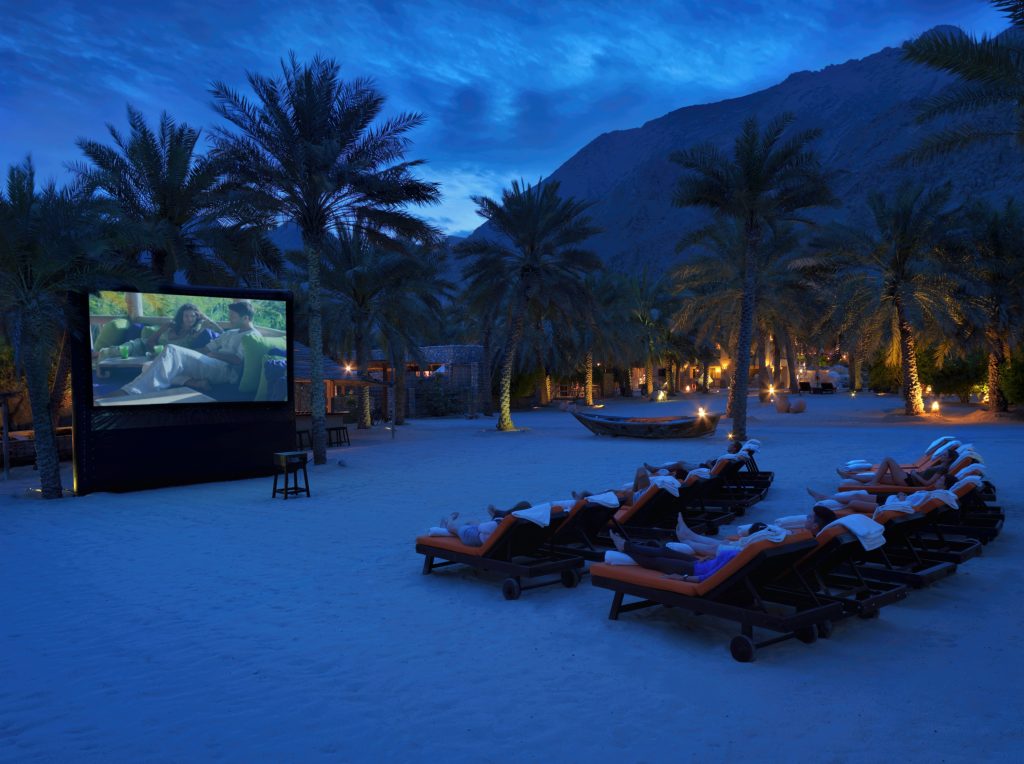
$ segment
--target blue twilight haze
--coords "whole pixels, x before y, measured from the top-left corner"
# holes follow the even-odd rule
[[[441,182],[445,201],[424,214],[450,233],[467,232],[478,225],[470,194],[496,195],[513,178],[532,180],[550,173],[594,137],[606,131],[634,127],[679,107],[739,96],[775,84],[794,71],[817,69],[896,45],[938,24],[955,24],[974,34],[997,33],[1008,24],[983,0],[750,0],[649,2],[457,2],[453,0],[317,2],[132,1],[70,2],[0,0],[0,163],[4,167],[32,153],[41,179],[65,177],[65,164],[81,158],[74,142],[79,136],[107,141],[106,122],[125,129],[125,104],[131,102],[154,123],[162,110],[187,123],[206,127],[215,121],[207,89],[212,79],[243,87],[246,70],[275,74],[279,59],[292,49],[304,60],[319,52],[340,60],[345,76],[371,76],[388,96],[385,115],[412,110],[426,114],[428,125],[413,132],[410,157],[427,159],[422,175]]]

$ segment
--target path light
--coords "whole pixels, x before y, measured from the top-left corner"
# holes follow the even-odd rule
[[[931,412],[935,414],[940,413],[940,404],[938,400],[934,400],[931,405]]]
[[[350,373],[352,370],[352,366],[349,364],[345,364],[344,369],[346,373]]]
[[[733,439],[733,433],[729,432],[727,437],[728,437],[729,440]]]
[[[662,402],[666,400],[667,399],[667,395],[665,391],[664,390],[660,390],[657,395],[657,401]]]
[[[851,397],[855,398],[856,396],[856,390],[852,390],[851,393]]]
[[[705,408],[699,406],[698,411],[698,416],[703,418],[706,414]]]
[[[769,395],[772,400],[774,398],[775,390],[774,385],[769,384]]]

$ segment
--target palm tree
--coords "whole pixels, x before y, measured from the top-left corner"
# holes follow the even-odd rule
[[[632,337],[627,292],[621,288],[627,277],[623,274],[602,270],[588,276],[585,285],[590,304],[586,311],[586,319],[575,323],[577,331],[576,346],[583,357],[585,390],[584,405],[593,407],[593,384],[595,364],[595,356],[607,364],[621,360],[630,360]]]
[[[9,168],[5,193],[0,190],[0,302],[4,325],[10,329],[17,362],[24,370],[35,432],[36,460],[44,499],[61,498],[63,494],[49,383],[54,348],[68,325],[67,293],[135,282],[139,286],[150,283],[136,270],[109,255],[115,236],[108,223],[109,215],[101,214],[99,206],[80,185],[59,189],[52,183],[37,192],[32,163],[28,158],[22,164]]]
[[[645,391],[648,397],[653,396],[655,369],[659,366],[668,348],[671,331],[670,318],[677,309],[676,300],[667,281],[643,267],[639,273],[626,279],[625,291],[628,311],[635,345],[630,360],[642,363],[645,369]]]
[[[279,253],[258,230],[238,225],[223,229],[216,217],[220,202],[220,166],[214,159],[197,152],[201,131],[183,123],[177,123],[166,113],[162,113],[157,131],[150,128],[141,112],[128,105],[129,134],[124,135],[112,125],[106,126],[114,143],[113,147],[81,137],[77,143],[89,162],[72,164],[71,169],[85,186],[99,191],[117,203],[121,222],[129,235],[125,255],[137,262],[147,252],[151,269],[162,281],[171,282],[179,270],[191,284],[237,285],[239,270],[249,274],[262,274],[258,282],[277,272],[281,259]]]
[[[746,400],[749,384],[750,349],[757,312],[756,280],[760,270],[765,238],[781,221],[809,222],[799,214],[809,208],[834,202],[829,186],[829,179],[810,143],[820,135],[819,130],[804,130],[783,141],[787,129],[794,120],[792,115],[784,114],[770,122],[762,134],[756,118],[746,120],[729,157],[714,145],[708,144],[673,153],[671,159],[690,173],[679,181],[673,200],[676,207],[698,206],[711,210],[717,218],[737,221],[742,227],[740,321],[734,380],[733,432],[736,438],[746,438]],[[707,235],[711,225],[680,243],[683,248]]]
[[[532,185],[513,181],[510,188],[503,191],[501,203],[484,196],[473,197],[479,215],[487,220],[497,238],[478,238],[459,244],[459,256],[471,259],[463,272],[470,290],[503,307],[508,327],[500,377],[500,413],[497,429],[508,432],[515,429],[511,416],[511,392],[512,378],[527,319],[539,314],[571,321],[585,303],[584,276],[600,267],[600,260],[592,253],[579,247],[583,242],[598,231],[585,213],[592,204],[558,196],[559,184],[553,180]]]
[[[419,114],[402,114],[377,124],[385,99],[369,79],[341,80],[337,62],[317,56],[308,64],[300,64],[293,53],[281,66],[281,76],[273,78],[251,73],[246,76],[256,100],[250,100],[220,81],[212,86],[217,111],[236,129],[217,128],[215,156],[223,162],[239,207],[234,211],[241,220],[258,213],[269,221],[292,221],[301,229],[308,293],[308,325],[311,360],[312,439],[315,464],[326,464],[326,403],[323,374],[324,345],[320,262],[332,232],[360,229],[375,242],[394,247],[393,235],[413,239],[432,239],[437,232],[405,209],[408,204],[430,204],[440,199],[437,185],[414,178],[412,171],[421,161],[403,161],[408,145],[407,133],[424,122]]]
[[[1021,325],[1024,312],[1021,295],[1024,288],[1024,253],[1020,250],[1024,237],[1024,215],[1012,199],[1001,209],[993,209],[983,203],[976,204],[968,212],[971,229],[969,243],[963,259],[963,267],[968,274],[973,285],[980,288],[981,320],[977,328],[987,354],[987,379],[989,408],[994,411],[1007,411],[1008,402],[1001,378],[1002,367],[1011,357],[1011,346]]]
[[[867,203],[875,230],[847,225],[837,225],[813,243],[833,261],[836,268],[834,281],[823,287],[832,291],[850,323],[857,324],[864,336],[887,346],[887,359],[900,364],[906,415],[919,415],[925,413],[917,366],[917,333],[930,330],[936,336],[947,334],[949,325],[963,313],[964,305],[955,280],[940,258],[941,253],[952,244],[957,212],[947,209],[952,191],[948,184],[930,191],[911,183],[903,183],[890,201],[882,192],[869,195]]]
[[[961,115],[988,111],[999,106],[1011,107],[1015,120],[1000,129],[993,129],[983,122],[966,122],[950,127],[931,136],[901,158],[903,162],[923,162],[983,141],[1011,137],[1019,144],[1024,144],[1024,38],[1019,34],[1005,34],[995,37],[984,35],[979,39],[955,29],[935,29],[903,44],[904,59],[958,76],[958,81],[925,103],[918,116],[918,122],[926,122],[943,115]],[[1024,28],[1024,4],[1018,0],[989,0],[992,5],[1004,12],[1015,29]]]

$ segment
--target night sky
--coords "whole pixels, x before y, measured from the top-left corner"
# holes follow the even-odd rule
[[[999,32],[1007,23],[984,0],[697,0],[610,2],[458,2],[435,0],[412,2],[253,1],[105,0],[74,2],[0,0],[0,164],[3,168],[31,153],[41,179],[66,179],[65,163],[80,159],[74,140],[80,136],[107,141],[105,122],[126,129],[125,104],[131,102],[154,122],[163,109],[179,120],[206,127],[215,121],[207,89],[213,79],[242,87],[247,69],[275,75],[279,59],[292,49],[305,59],[318,52],[338,59],[346,76],[372,76],[389,98],[384,114],[405,110],[425,113],[428,125],[413,132],[410,157],[429,160],[422,174],[443,184],[444,201],[425,215],[450,233],[467,232],[478,225],[470,194],[496,195],[513,177],[534,180],[551,172],[599,133],[636,126],[679,107],[743,95],[775,84],[794,71],[818,69],[894,46],[938,24],[955,24],[974,34]]]

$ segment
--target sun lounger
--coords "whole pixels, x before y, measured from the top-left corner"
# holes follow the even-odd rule
[[[813,604],[824,602],[837,602],[842,606],[844,615],[856,615],[862,618],[872,618],[877,616],[881,607],[906,599],[908,588],[906,584],[878,580],[864,576],[857,564],[865,555],[864,547],[855,535],[840,525],[834,525],[821,531],[816,537],[817,546],[795,562],[792,569],[784,572],[768,589],[772,595],[792,601]]]
[[[780,603],[767,593],[766,586],[818,544],[806,534],[794,534],[782,543],[762,541],[751,544],[702,583],[694,583],[671,578],[661,572],[637,566],[615,566],[601,563],[590,566],[591,580],[594,585],[614,592],[609,618],[616,621],[620,613],[658,605],[677,607],[734,621],[741,625],[741,633],[730,642],[730,651],[736,660],[746,662],[754,660],[757,648],[795,637],[806,643],[817,640],[819,623],[825,631],[830,631],[830,621],[843,613],[843,606],[838,602],[804,605]],[[779,632],[780,636],[754,642],[754,627]],[[627,595],[640,601],[623,603]]]
[[[551,540],[569,514],[565,507],[552,507],[551,525],[543,527],[510,514],[503,518],[496,529],[482,546],[476,547],[465,545],[459,539],[449,536],[421,536],[416,539],[416,552],[424,555],[423,575],[430,574],[434,569],[459,564],[508,576],[503,583],[502,592],[505,599],[518,599],[522,591],[560,582],[570,589],[579,583],[584,560],[581,556],[562,552],[552,547]],[[559,576],[553,580],[533,582],[538,577]],[[524,586],[521,579],[529,579],[532,583]]]
[[[558,552],[577,555],[589,561],[598,561],[604,559],[604,552],[612,546],[608,533],[609,525],[614,523],[614,517],[620,511],[621,507],[611,507],[581,499],[574,504],[565,519],[552,536],[551,544]],[[624,537],[629,537],[628,533],[624,533]]]
[[[665,489],[652,484],[633,504],[624,506],[614,514],[614,520],[631,535],[644,538],[659,538],[669,536],[676,526],[678,515],[682,514],[688,526],[697,532],[712,535],[716,534],[720,525],[726,524],[735,519],[736,513],[729,510],[706,506],[704,502],[704,487],[708,481],[693,480],[679,487],[677,497]],[[645,533],[643,529],[650,529],[652,533]]]

